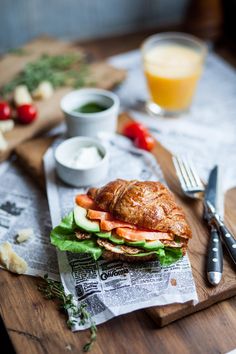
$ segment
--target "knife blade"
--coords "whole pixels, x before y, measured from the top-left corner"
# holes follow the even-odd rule
[[[219,203],[218,188],[218,166],[215,166],[211,171],[209,177],[207,186],[205,191],[204,202],[205,211],[204,212],[204,217],[207,221],[210,229],[210,235],[208,247],[207,258],[207,277],[209,282],[214,286],[219,284],[221,280],[223,271],[223,258],[222,245],[220,235],[217,228],[215,224],[215,220],[213,215],[209,208],[209,205],[213,206],[215,210],[218,210]]]

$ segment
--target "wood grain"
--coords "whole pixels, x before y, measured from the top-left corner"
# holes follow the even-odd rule
[[[57,89],[51,98],[45,101],[40,101],[35,103],[38,110],[38,118],[31,124],[26,126],[24,125],[17,124],[13,130],[5,134],[5,137],[8,143],[8,146],[6,150],[0,150],[0,161],[4,160],[8,157],[12,150],[22,142],[38,135],[52,128],[63,121],[63,115],[60,108],[60,99],[67,93],[73,89],[65,86],[64,88]],[[13,54],[9,54],[3,57],[0,61],[0,70],[1,74],[0,79],[0,87],[8,82],[19,72],[24,68],[26,64],[35,60],[43,54],[56,55],[66,53],[74,53],[82,50],[70,43],[65,42],[46,37],[42,37],[31,42],[23,48],[25,53],[24,55],[17,56]],[[116,69],[103,61],[89,64],[88,77],[88,82],[93,82],[93,86],[105,89],[110,89],[119,83],[124,80],[126,74],[124,70]]]
[[[20,162],[27,171],[37,182],[44,191],[45,189],[45,178],[43,164],[43,156],[47,150],[54,140],[55,136],[50,137],[39,138],[27,141],[17,146],[15,150]],[[30,155],[29,153],[30,150]]]

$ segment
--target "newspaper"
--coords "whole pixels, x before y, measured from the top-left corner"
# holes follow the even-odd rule
[[[105,260],[94,261],[89,255],[58,252],[58,259],[61,278],[66,294],[70,293],[74,295],[74,300],[77,305],[85,303],[96,324],[100,324],[116,316],[139,309],[159,305],[164,305],[177,302],[182,303],[189,301],[197,303],[198,299],[193,278],[188,256],[168,267],[161,267],[158,261],[134,264],[118,261],[109,262]],[[110,154],[110,167],[108,177],[97,186],[99,186],[117,178],[160,181],[165,183],[161,170],[153,155],[132,147],[130,141],[122,136],[103,134],[102,138]],[[49,205],[53,227],[57,226],[63,217],[73,209],[75,195],[87,191],[83,188],[71,188],[58,179],[55,172],[55,168],[53,148],[49,148],[44,158],[45,171],[47,183],[47,190]],[[79,324],[78,320],[69,314],[71,319],[76,321],[73,331],[88,328]]]
[[[212,167],[217,163],[224,172],[223,177],[222,186],[224,190],[234,187],[236,184],[236,170],[234,166],[236,165],[236,124],[235,120],[236,110],[235,100],[236,86],[236,70],[227,63],[222,58],[211,52],[208,54],[202,77],[200,80],[190,111],[177,118],[150,117],[145,110],[145,102],[148,98],[148,91],[144,77],[140,51],[136,50],[119,55],[110,58],[109,62],[114,66],[128,70],[127,79],[116,91],[121,100],[123,110],[129,111],[134,118],[149,126],[153,135],[159,141],[171,152],[178,155],[185,155],[192,159],[201,177],[206,180]]]
[[[50,243],[49,236],[51,228],[51,221],[46,197],[24,170],[17,165],[15,161],[7,161],[0,164],[0,176],[1,180],[0,187],[0,244],[7,241],[11,243],[14,249],[19,255],[25,259],[28,264],[28,269],[26,274],[36,276],[42,276],[47,272],[52,279],[59,280],[59,275],[57,257],[55,249]],[[18,231],[27,228],[32,228],[34,232],[34,236],[25,242],[21,243],[17,243],[16,239]]]

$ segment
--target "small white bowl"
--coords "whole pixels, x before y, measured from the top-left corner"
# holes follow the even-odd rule
[[[61,101],[61,108],[65,115],[66,122],[68,135],[69,137],[78,136],[83,136],[96,137],[100,131],[115,132],[117,125],[117,119],[119,111],[120,102],[118,96],[113,93],[109,91],[104,90],[95,88],[85,88],[83,89],[76,90],[65,95]],[[75,109],[87,103],[91,103],[92,102],[96,102],[108,108],[103,111],[95,113],[83,113],[75,111]]]
[[[92,185],[97,183],[104,179],[107,175],[108,171],[109,163],[108,153],[106,149],[97,139],[84,137],[75,137],[66,140],[59,145],[56,149],[55,153],[56,169],[57,173],[61,180],[70,185],[77,187]],[[94,145],[98,150],[102,157],[102,159],[93,166],[91,167],[78,168],[69,166],[69,162],[78,149],[82,147],[89,147]]]

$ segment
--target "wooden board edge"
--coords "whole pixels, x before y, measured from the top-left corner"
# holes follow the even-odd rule
[[[153,320],[157,325],[159,327],[163,327],[173,322],[200,311],[201,311],[208,308],[213,305],[235,296],[236,296],[236,289],[227,290],[228,290],[222,293],[221,293],[214,297],[212,297],[204,301],[202,301],[194,306],[191,301],[183,304],[182,305],[184,306],[175,311],[165,316],[166,317],[158,316],[157,310],[156,312],[157,307],[145,309],[145,311]],[[182,304],[177,304],[180,305]],[[165,305],[168,306],[170,305]]]

